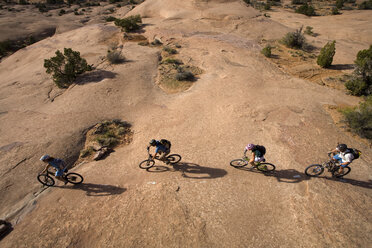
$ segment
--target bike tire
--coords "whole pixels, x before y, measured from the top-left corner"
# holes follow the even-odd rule
[[[257,165],[257,168],[259,171],[266,172],[274,171],[276,167],[273,164],[264,162],[265,163],[259,163],[261,164]]]
[[[154,166],[155,162],[156,161],[148,159],[143,161],[139,164],[139,167],[142,169],[148,169]]]
[[[82,183],[84,179],[83,178],[80,174],[71,172],[72,173],[67,173],[64,177],[68,182],[74,184],[78,184]]]
[[[350,174],[351,168],[347,166],[343,168],[345,169],[344,170],[342,174],[339,174],[337,169],[337,171],[333,171],[332,173],[332,177],[333,176],[337,178],[340,178],[348,174],[349,172]]]
[[[308,166],[305,170],[305,174],[308,176],[313,177],[321,175],[324,171],[324,168],[319,164],[315,164]]]
[[[182,157],[178,154],[172,154],[168,156],[167,155],[167,159],[170,163],[171,164],[177,164],[180,160],[181,162]]]
[[[231,161],[230,164],[232,166],[236,168],[243,167],[247,165],[248,163],[249,162],[243,159],[235,159]]]
[[[49,187],[53,186],[55,184],[55,180],[50,176],[47,174],[41,174],[37,176],[38,181],[42,184]]]

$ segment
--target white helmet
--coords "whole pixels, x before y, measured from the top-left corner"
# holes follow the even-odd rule
[[[42,161],[44,161],[50,158],[51,157],[47,154],[43,155],[40,159]]]

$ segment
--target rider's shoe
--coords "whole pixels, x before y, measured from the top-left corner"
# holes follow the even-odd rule
[[[66,181],[65,180],[64,185],[67,185],[68,181]]]

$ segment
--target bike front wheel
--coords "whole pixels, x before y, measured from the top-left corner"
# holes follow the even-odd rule
[[[55,180],[50,176],[47,174],[41,174],[37,176],[38,181],[42,184],[49,187],[54,185],[55,184]]]
[[[305,174],[311,177],[318,176],[322,174],[324,170],[324,168],[320,165],[318,164],[314,164],[309,166],[305,169]]]
[[[172,154],[167,157],[167,158],[171,165],[172,164],[176,164],[181,160],[181,156],[178,154]]]
[[[74,172],[70,173],[69,173],[65,175],[65,179],[70,183],[75,184],[79,184],[83,182],[83,178],[80,174],[76,173],[72,173]]]
[[[333,171],[332,174],[334,176],[338,178],[342,177],[348,174],[349,172],[350,174],[351,168],[347,166],[345,168],[344,166],[343,173],[340,174],[338,171],[337,169],[337,171]]]
[[[140,163],[139,166],[141,169],[148,169],[154,166],[155,162],[156,161],[152,160],[148,159],[149,160],[145,160]]]
[[[270,163],[261,163],[257,165],[257,169],[261,171],[266,172],[274,171],[275,169],[275,165],[274,165]]]
[[[230,165],[237,168],[246,166],[248,163],[248,161],[241,159],[234,159],[236,160],[232,160],[230,163]]]

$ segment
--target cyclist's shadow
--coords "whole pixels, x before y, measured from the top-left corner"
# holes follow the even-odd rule
[[[298,171],[294,169],[276,170],[269,172],[262,172],[252,167],[250,168],[244,167],[240,167],[242,168],[236,168],[238,169],[262,174],[269,177],[274,177],[276,178],[278,182],[291,183],[298,183],[302,181],[309,180],[310,180],[310,176],[309,178],[305,173],[301,172]]]
[[[59,186],[60,188],[64,188],[80,190],[86,191],[86,195],[89,196],[105,196],[112,195],[121,194],[126,191],[126,188],[117,187],[117,186],[108,185],[100,184],[87,183],[83,183],[81,184],[73,185],[72,187],[68,185],[64,186]]]
[[[328,180],[337,182],[346,183],[356,186],[362,187],[365,188],[372,189],[372,180],[368,180],[368,182],[356,180],[355,179],[345,178],[328,177],[326,176],[318,176],[318,178],[323,178]]]
[[[180,162],[172,166],[164,166],[156,165],[151,168],[150,168],[146,171],[152,172],[179,171],[181,172],[182,177],[196,179],[209,179],[222,177],[226,175],[227,171],[223,169],[208,167],[201,166],[197,164],[193,163],[184,162]]]

